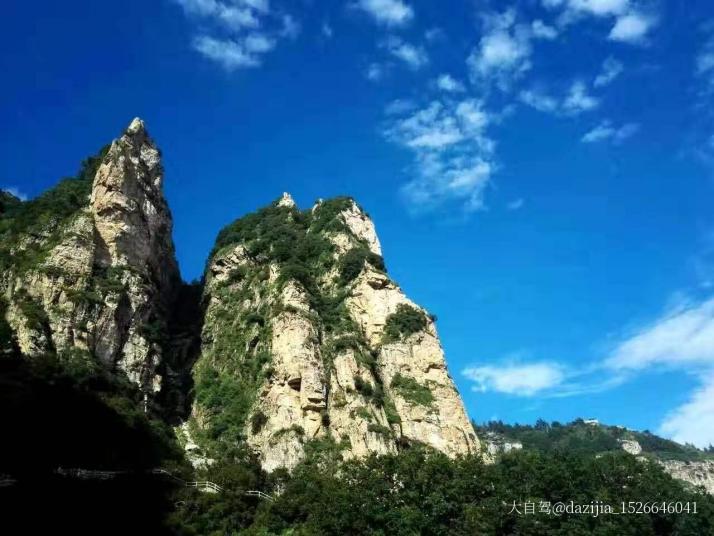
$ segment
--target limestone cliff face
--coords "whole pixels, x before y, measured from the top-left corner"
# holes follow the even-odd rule
[[[159,151],[149,137],[142,121],[135,118],[122,136],[85,167],[80,178],[64,182],[40,199],[28,202],[25,213],[38,212],[25,228],[14,220],[13,243],[9,248],[1,290],[7,304],[7,319],[14,332],[21,351],[29,357],[54,352],[63,359],[94,360],[125,372],[129,379],[148,391],[158,391],[161,383],[158,369],[162,359],[160,342],[165,335],[169,305],[180,281],[171,236],[172,222],[162,191],[163,173]]]
[[[707,493],[714,495],[714,460],[694,461],[664,460],[659,462],[663,469],[673,477],[696,487],[703,487]]]
[[[480,446],[447,368],[434,323],[424,310],[412,303],[386,274],[373,223],[353,200],[341,198],[318,203],[310,211],[300,212],[286,195],[271,206],[224,229],[207,267],[204,300],[206,307],[202,352],[195,370],[196,397],[189,428],[192,439],[209,453],[246,441],[259,455],[264,468],[293,467],[301,458],[308,440],[331,441],[341,450],[344,458],[394,452],[413,443],[424,443],[452,456],[477,451]],[[236,392],[236,398],[227,404],[218,394]]]
[[[708,493],[714,495],[714,460],[685,461],[672,459],[656,459],[655,462],[659,464],[666,472],[674,478],[694,487],[702,487]],[[642,447],[638,441],[630,439],[628,440],[620,440],[621,449],[637,457],[645,463],[651,459],[642,455],[643,451]]]
[[[373,222],[354,201],[345,197],[319,202],[309,210],[300,211],[287,193],[269,207],[234,222],[220,233],[201,285],[181,284],[174,253],[171,216],[163,195],[161,155],[140,119],[133,120],[121,137],[84,165],[78,178],[61,182],[56,188],[25,204],[4,194],[0,199],[0,314],[7,320],[0,325],[0,355],[19,351],[30,359],[47,353],[78,369],[102,365],[135,383],[162,414],[171,417],[192,461],[205,465],[213,458],[247,447],[258,454],[266,470],[297,465],[309,443],[337,449],[346,458],[395,452],[421,442],[453,456],[476,451],[480,447],[448,371],[433,320],[426,311],[409,300],[387,274]],[[183,424],[180,420],[189,405],[190,418]]]

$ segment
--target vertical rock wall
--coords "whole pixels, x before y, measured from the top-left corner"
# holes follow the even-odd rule
[[[35,263],[28,266],[13,265],[3,279],[4,296],[8,304],[8,320],[15,332],[21,351],[30,357],[54,352],[64,359],[96,359],[108,367],[122,369],[129,379],[147,391],[159,391],[161,380],[158,374],[170,305],[180,281],[171,235],[172,220],[162,192],[163,172],[159,151],[148,135],[143,122],[136,118],[120,138],[112,143],[101,160],[85,203],[73,214],[61,221],[49,220],[42,232],[21,237],[15,249],[16,254],[36,259]]]

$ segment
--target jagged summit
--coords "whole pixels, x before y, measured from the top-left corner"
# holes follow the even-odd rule
[[[127,128],[125,132],[129,135],[134,135],[138,133],[146,130],[144,121],[138,117],[135,117],[131,122]]]
[[[5,267],[5,276],[0,283],[8,301],[7,318],[23,354],[31,357],[48,353],[60,355],[70,354],[82,360],[99,362],[122,373],[148,393],[159,391],[161,385],[162,341],[165,337],[169,308],[180,280],[171,235],[173,221],[162,192],[163,172],[159,151],[149,137],[141,120],[135,119],[122,135],[85,164],[77,180],[64,181],[54,189],[23,205],[10,226],[13,235],[6,237],[14,249],[12,261]]]
[[[296,207],[296,203],[290,194],[286,192],[284,192],[277,202],[275,206],[282,207],[286,207],[291,208]]]

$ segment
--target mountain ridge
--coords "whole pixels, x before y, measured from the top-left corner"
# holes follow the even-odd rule
[[[266,468],[292,467],[301,459],[306,439],[326,438],[341,444],[346,456],[394,452],[412,442],[425,443],[452,456],[478,451],[478,441],[448,371],[432,316],[408,299],[387,274],[373,221],[351,197],[320,200],[310,209],[301,211],[287,193],[265,208],[237,219],[219,232],[199,286],[181,283],[172,240],[172,217],[164,196],[161,154],[141,119],[135,118],[120,137],[86,162],[77,179],[65,181],[38,199],[22,204],[8,197],[3,242],[5,316],[20,352],[30,358],[50,354],[91,367],[98,365],[124,375],[143,392],[145,410],[152,404],[176,425],[190,415],[178,438],[201,451],[190,459],[210,460],[216,447],[231,448],[245,441],[258,452]],[[225,400],[217,404],[215,393],[223,388]]]
[[[714,501],[703,492],[710,474],[710,456],[652,435],[645,440],[635,432],[578,422],[571,435],[567,426],[472,425],[446,366],[433,316],[406,296],[388,274],[373,222],[353,198],[335,198],[301,211],[287,193],[262,210],[241,217],[219,233],[200,282],[181,282],[171,237],[172,218],[162,192],[163,174],[160,153],[138,118],[118,139],[84,162],[77,176],[25,203],[5,193],[0,200],[0,421],[9,441],[0,442],[0,494],[11,518],[43,533],[67,526],[75,532],[182,534],[331,534],[342,533],[407,534],[706,534],[714,524]],[[515,499],[538,501],[675,501],[698,504],[702,513],[691,517],[664,510],[643,515],[599,517],[516,516],[503,507]],[[698,460],[646,456],[653,444]],[[183,484],[197,480],[217,483],[209,494]],[[86,482],[72,475],[122,475],[114,480]]]

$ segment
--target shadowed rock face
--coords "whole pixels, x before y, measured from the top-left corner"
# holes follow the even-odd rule
[[[199,443],[209,458],[212,447],[236,444],[244,437],[259,454],[265,470],[294,466],[302,457],[306,441],[331,438],[341,449],[343,458],[396,452],[411,443],[424,443],[452,456],[478,451],[479,444],[448,370],[433,320],[422,309],[410,301],[382,269],[380,244],[372,222],[353,200],[331,200],[318,203],[311,211],[300,212],[286,193],[267,210],[246,218],[234,242],[220,246],[208,264],[204,294],[206,309],[202,353],[197,364],[197,398],[188,430],[194,429],[193,448]],[[202,378],[209,377],[223,386],[238,382],[240,391],[248,394],[236,428],[227,428],[220,411],[211,405],[214,390]],[[269,252],[281,248],[278,237],[267,253],[255,253],[256,244],[277,225],[285,226],[285,233],[296,233],[291,245],[298,252],[309,242],[321,260],[277,257]],[[404,305],[423,321],[414,332],[395,339],[386,338],[385,327]],[[355,258],[358,250],[367,258],[347,277],[349,258]],[[250,228],[252,219],[270,218],[270,226]],[[259,310],[259,326],[251,317]],[[218,438],[202,444],[201,437]],[[311,275],[299,275],[303,266]]]
[[[120,138],[112,143],[99,163],[88,198],[73,214],[59,222],[50,221],[44,235],[23,237],[17,247],[37,254],[38,262],[28,268],[10,268],[10,277],[6,277],[5,294],[9,303],[7,319],[14,329],[21,351],[29,356],[52,352],[81,359],[96,359],[108,366],[124,371],[129,379],[148,392],[158,391],[161,383],[157,370],[162,359],[161,343],[166,331],[169,308],[180,280],[171,236],[172,220],[162,190],[163,175],[160,154],[140,119],[135,119]]]

